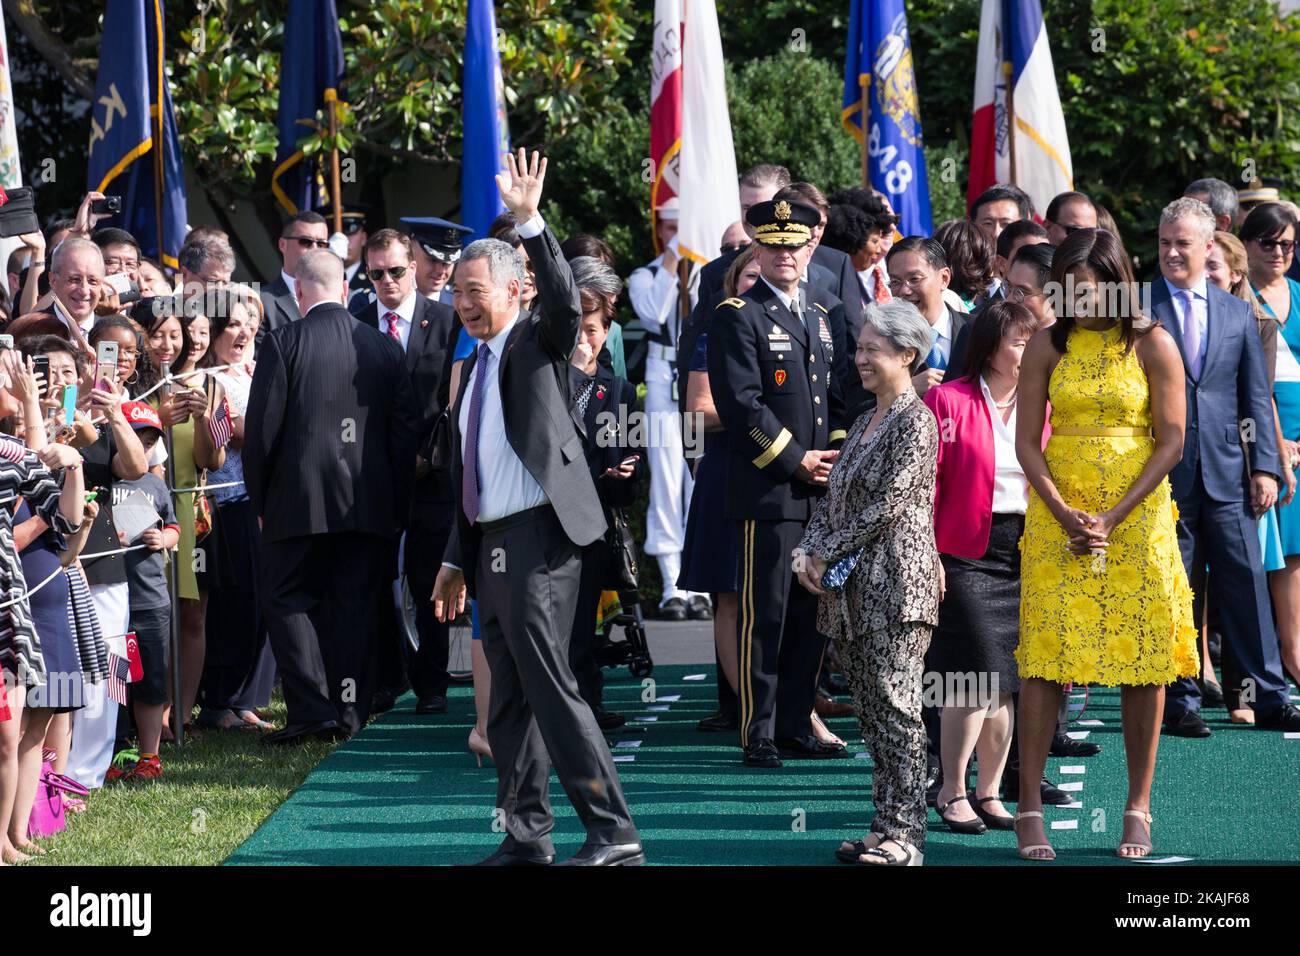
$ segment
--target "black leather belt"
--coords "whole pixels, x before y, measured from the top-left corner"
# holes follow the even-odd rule
[[[514,513],[503,518],[490,521],[481,521],[477,523],[482,534],[490,534],[546,516],[549,512],[553,514],[553,507],[548,503]]]

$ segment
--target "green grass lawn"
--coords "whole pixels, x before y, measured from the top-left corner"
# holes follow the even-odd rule
[[[166,776],[154,784],[114,784],[91,793],[85,813],[69,815],[68,829],[41,843],[49,851],[36,862],[42,865],[217,865],[240,845],[330,751],[335,745],[318,741],[283,748],[261,744],[259,732],[209,730],[180,748],[164,743],[161,755]],[[284,701],[276,694],[268,716],[278,726],[283,726],[285,715]]]

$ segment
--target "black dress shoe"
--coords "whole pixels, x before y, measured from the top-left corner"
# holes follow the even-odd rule
[[[687,618],[687,604],[680,598],[671,598],[660,606],[658,610],[658,618],[662,620],[673,621],[685,621]]]
[[[697,729],[703,732],[726,731],[734,731],[738,729],[738,716],[733,712],[718,711],[697,722]]]
[[[310,739],[334,740],[337,734],[346,735],[346,731],[334,721],[320,721],[322,722],[289,724],[280,730],[266,734],[260,739],[263,743],[271,745],[288,745],[302,743]]]
[[[809,759],[830,759],[848,757],[848,751],[844,745],[820,741],[813,734],[796,738],[774,740],[778,754],[784,758]]]
[[[1190,738],[1207,738],[1213,733],[1197,711],[1186,711],[1174,721],[1165,720],[1163,729],[1164,733],[1174,736]]]
[[[559,866],[637,866],[645,864],[645,857],[642,845],[638,843],[584,846],[572,857],[557,864]]]
[[[760,739],[750,744],[744,748],[744,764],[749,767],[771,769],[783,767],[780,756],[772,741],[764,739]]]
[[[626,724],[627,719],[623,714],[607,711],[602,708],[595,711],[594,714],[598,726],[604,731],[616,729]]]
[[[554,861],[554,854],[541,854],[520,849],[509,849],[502,847],[486,858],[478,862],[475,866],[542,866],[551,865]]]
[[[1217,681],[1211,680],[1198,679],[1197,683],[1201,693],[1202,709],[1225,709],[1225,700],[1223,688]]]
[[[713,619],[713,611],[711,603],[707,597],[700,595],[695,595],[690,598],[686,605],[687,615],[692,620],[708,621]]]
[[[370,713],[376,715],[389,711],[395,706],[396,700],[396,695],[390,690],[386,689],[382,689],[375,692],[372,696],[371,700]]]
[[[1075,801],[1072,795],[1058,788],[1044,776],[1040,783],[1040,799],[1042,804],[1047,805],[1062,806]],[[1019,802],[1019,772],[1004,773],[1002,784],[1003,798],[1004,802]]]
[[[431,696],[419,698],[415,707],[414,711],[417,715],[438,714],[447,712],[448,708],[446,696],[436,695]]]
[[[1266,715],[1256,712],[1255,729],[1276,730],[1287,732],[1300,732],[1300,710],[1288,703],[1278,710]]]
[[[1063,733],[1058,733],[1054,737],[1050,750],[1051,757],[1088,757],[1096,755],[1101,752],[1101,746],[1096,744],[1072,739]]]

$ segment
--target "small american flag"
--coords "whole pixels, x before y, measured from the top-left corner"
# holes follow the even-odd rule
[[[223,396],[220,405],[215,408],[209,419],[209,427],[210,435],[215,446],[220,447],[225,446],[229,441],[232,435],[232,425],[227,397]]]
[[[0,459],[6,460],[15,463],[22,462],[28,452],[26,446],[19,442],[3,436],[0,440]]]
[[[127,706],[127,684],[129,680],[130,672],[129,659],[118,656],[110,650],[108,658],[108,675],[106,691],[108,697],[123,706]]]

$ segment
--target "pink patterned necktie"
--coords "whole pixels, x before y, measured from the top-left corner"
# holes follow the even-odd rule
[[[878,263],[875,267],[876,277],[876,283],[875,287],[876,295],[876,302],[883,305],[892,301],[892,295],[887,277],[882,266]]]
[[[387,334],[401,346],[401,335],[399,329],[399,325],[400,317],[395,312],[389,311],[385,314],[385,318],[388,324]]]
[[[1201,333],[1194,313],[1191,292],[1185,289],[1179,291],[1178,296],[1181,302],[1184,345],[1186,351],[1188,368],[1193,378],[1199,378],[1201,367],[1201,357],[1200,353]]]

